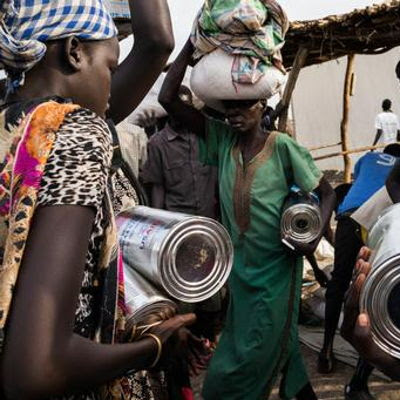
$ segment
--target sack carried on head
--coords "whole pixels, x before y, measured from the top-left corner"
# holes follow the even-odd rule
[[[219,99],[242,99],[265,98],[271,97],[281,87],[285,80],[285,72],[280,51],[284,44],[284,38],[288,28],[288,19],[280,5],[274,0],[207,0],[196,19],[192,32],[191,39],[195,49],[194,58],[200,60],[193,71],[192,82],[192,88],[197,96],[208,103],[212,100]],[[219,85],[212,85],[211,80]]]
[[[266,99],[271,97],[282,89],[286,81],[286,75],[279,69],[274,66],[265,66],[264,72],[255,83],[238,83],[232,80],[232,68],[235,62],[235,56],[230,55],[220,49],[216,49],[211,53],[203,57],[193,69],[191,76],[191,88],[197,97],[198,97],[210,107],[223,111],[221,100],[237,100]]]

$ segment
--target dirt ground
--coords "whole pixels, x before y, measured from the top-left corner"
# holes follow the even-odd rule
[[[307,367],[308,372],[314,388],[320,400],[344,400],[343,392],[345,383],[349,381],[355,369],[340,362],[336,363],[335,373],[328,375],[321,375],[316,370],[316,365],[317,353],[302,345],[302,351]],[[376,400],[400,400],[400,383],[391,383],[373,375],[370,380],[370,389],[372,394],[376,396]],[[197,390],[195,390],[195,400],[202,400],[200,393],[201,379],[198,379],[196,384]],[[279,400],[278,389],[274,389],[270,400]]]
[[[314,388],[320,400],[343,400],[344,385],[349,381],[353,373],[354,368],[342,363],[337,362],[335,372],[329,375],[322,375],[317,372],[316,367],[317,353],[302,345],[302,351],[307,367],[308,372]],[[372,394],[375,395],[377,400],[400,400],[400,383],[391,383],[373,375],[370,379],[370,389]],[[275,390],[270,400],[278,400],[277,390]]]

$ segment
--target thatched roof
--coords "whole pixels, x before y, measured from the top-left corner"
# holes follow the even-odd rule
[[[400,45],[400,0],[394,0],[371,6],[364,9],[359,9],[347,14],[330,16],[317,20],[291,22],[290,28],[286,37],[286,43],[283,49],[284,62],[286,67],[291,67],[300,44],[304,44],[311,50],[305,66],[321,63],[353,53],[360,54],[380,54]],[[131,33],[130,21],[120,20],[117,23],[120,30],[121,38],[125,37]]]
[[[395,0],[353,11],[347,14],[330,16],[322,19],[309,21],[296,21],[291,23],[290,29],[286,37],[286,43],[283,49],[284,62],[287,67],[291,67],[299,45],[303,44],[309,48],[310,52],[306,64],[310,65],[320,63],[341,57],[351,53],[360,54],[380,54],[400,45],[400,0]]]

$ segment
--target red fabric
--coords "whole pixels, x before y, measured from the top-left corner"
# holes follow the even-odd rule
[[[182,395],[184,400],[194,400],[194,397],[192,389],[187,387],[183,387],[182,390]]]

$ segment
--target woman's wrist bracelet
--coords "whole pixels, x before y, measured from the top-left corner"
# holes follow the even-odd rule
[[[162,353],[162,343],[159,337],[154,334],[150,333],[147,333],[142,336],[144,337],[149,337],[153,339],[156,342],[157,346],[157,352],[156,357],[152,364],[151,364],[149,368],[154,368],[158,363],[161,357]]]

